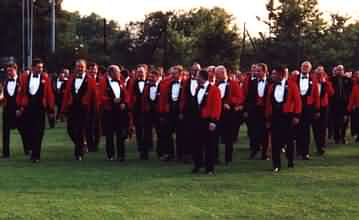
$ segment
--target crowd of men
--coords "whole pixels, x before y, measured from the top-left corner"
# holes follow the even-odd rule
[[[146,65],[140,65],[131,71],[112,64],[105,70],[101,71],[96,63],[87,63],[84,59],[77,60],[73,71],[64,69],[54,77],[44,71],[44,62],[36,58],[31,69],[19,73],[16,63],[7,66],[7,79],[3,82],[0,100],[3,105],[3,158],[10,158],[10,130],[17,128],[22,139],[24,152],[35,163],[40,162],[46,115],[52,128],[56,121],[66,121],[68,134],[74,145],[74,156],[76,160],[83,160],[85,153],[98,151],[101,137],[105,137],[105,147],[108,160],[126,161],[126,140],[134,134],[140,160],[148,160],[151,152],[155,153],[161,161],[173,161],[193,162],[193,173],[198,173],[202,167],[208,175],[214,175],[215,165],[220,163],[220,145],[224,144],[224,164],[231,164],[234,151],[233,145],[238,139],[240,127],[245,122],[249,139],[250,159],[254,159],[259,153],[262,160],[272,159],[274,172],[279,172],[281,168],[281,153],[285,154],[288,160],[288,168],[294,168],[294,158],[306,160],[310,159],[310,140],[312,128],[318,156],[324,155],[328,139],[333,139],[336,144],[346,144],[346,130],[351,120],[351,133],[359,142],[359,71],[347,73],[342,65],[336,66],[331,73],[327,74],[321,65],[314,70],[310,62],[303,62],[299,70],[290,72],[284,67],[273,68],[270,73],[265,63],[254,64],[248,73],[228,72],[225,66],[210,66],[203,69],[197,62],[186,71],[181,65],[174,66],[165,71],[161,68],[153,68]]]

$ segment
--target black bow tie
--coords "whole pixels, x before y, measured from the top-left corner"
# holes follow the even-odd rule
[[[223,81],[219,81],[219,85],[222,84],[226,83],[226,81],[222,80]]]
[[[38,78],[39,76],[39,74],[33,74],[32,78],[33,77],[34,78]]]
[[[16,80],[14,79],[8,79],[9,82],[14,82]]]
[[[173,81],[173,84],[179,84],[181,83],[177,80]]]
[[[117,80],[113,79],[111,79],[111,82],[117,82]]]
[[[205,89],[205,86],[201,85],[203,86],[199,86],[200,89]]]
[[[78,79],[82,79],[82,74],[77,74],[76,77]]]
[[[301,77],[301,79],[308,79],[309,78],[307,74],[304,75],[304,73]]]
[[[264,82],[265,80],[264,79],[260,79],[259,82]]]

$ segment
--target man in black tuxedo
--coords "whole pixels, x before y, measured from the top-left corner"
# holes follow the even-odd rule
[[[332,99],[332,112],[334,123],[334,139],[336,144],[346,144],[345,137],[346,129],[348,125],[347,110],[346,110],[351,92],[352,84],[352,80],[345,75],[344,66],[340,65],[335,68],[336,69],[335,73],[336,73],[334,77],[332,77],[332,81],[334,92]]]
[[[22,138],[23,137],[23,133],[19,125],[18,127],[19,122],[16,117],[16,110],[17,106],[16,101],[16,96],[19,89],[19,79],[17,73],[17,64],[11,64],[6,68],[7,74],[7,78],[4,84],[3,91],[0,97],[0,101],[3,106],[3,154],[3,158],[10,158],[10,134],[11,130],[19,127],[19,131]],[[29,150],[24,144],[24,150],[25,154],[29,154]]]

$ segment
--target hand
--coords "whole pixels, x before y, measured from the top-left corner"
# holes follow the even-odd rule
[[[49,113],[48,115],[50,119],[54,119],[55,118],[55,114],[53,113]]]
[[[244,112],[243,115],[244,118],[248,118],[248,113],[246,112]]]
[[[21,117],[22,115],[22,111],[21,110],[17,110],[16,113],[16,117]]]
[[[125,110],[126,106],[125,104],[120,104],[120,108],[122,111]]]
[[[236,111],[242,111],[243,110],[243,106],[237,106],[233,109]]]
[[[269,122],[266,123],[266,128],[269,129],[271,128],[271,123]]]
[[[179,114],[179,119],[182,120],[184,119],[184,115],[183,114]]]
[[[213,132],[214,131],[216,130],[216,124],[214,123],[209,123],[209,130]]]
[[[320,117],[320,113],[318,112],[319,113],[315,113],[314,117],[315,119],[319,119]]]
[[[224,109],[226,110],[230,110],[231,108],[229,104],[224,104]]]
[[[121,102],[121,99],[119,98],[114,98],[114,103],[118,104],[119,103]]]
[[[292,123],[294,124],[292,125],[296,125],[295,126],[299,124],[300,120],[299,118],[293,118]]]
[[[345,114],[344,119],[345,122],[348,121],[349,117],[350,116],[346,115]]]

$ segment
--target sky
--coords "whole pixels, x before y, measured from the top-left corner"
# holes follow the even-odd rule
[[[123,26],[131,21],[139,21],[144,19],[146,14],[153,11],[162,10],[164,11],[171,10],[187,9],[199,7],[206,7],[210,8],[216,6],[222,7],[235,16],[237,25],[242,29],[244,22],[249,32],[256,35],[260,32],[267,33],[268,31],[268,26],[257,20],[256,17],[266,18],[267,14],[265,6],[266,0],[130,0],[126,1],[122,0],[64,0],[63,5],[63,9],[71,11],[79,11],[81,15],[89,15],[92,11],[108,19],[113,19]],[[359,0],[319,0],[320,10],[328,16],[331,13],[339,13],[359,20]]]

